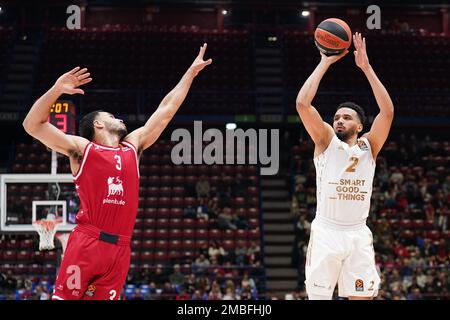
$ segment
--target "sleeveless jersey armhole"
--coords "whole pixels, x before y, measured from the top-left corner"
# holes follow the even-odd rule
[[[89,142],[86,146],[84,150],[83,149],[82,159],[81,163],[75,175],[72,174],[74,180],[76,180],[81,176],[83,169],[84,166],[88,156],[90,148],[93,146],[92,142]]]
[[[134,152],[133,153],[135,157],[136,164],[138,177],[140,177],[139,164],[139,162],[137,150],[135,146],[131,143],[127,141],[122,141],[121,143],[126,146],[131,148]]]
[[[363,141],[367,144],[370,154],[371,158],[375,164],[375,158],[374,160],[373,155],[371,145],[367,138],[366,137],[362,137],[359,139]]]
[[[320,156],[326,153],[327,150],[329,150],[333,143],[336,143],[335,139],[338,139],[336,135],[334,135],[330,141],[330,142],[326,148],[319,154],[317,156],[313,157],[313,160],[315,160]]]

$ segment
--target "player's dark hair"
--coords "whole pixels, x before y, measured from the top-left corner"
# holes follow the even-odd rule
[[[95,131],[94,128],[94,121],[96,120],[97,116],[100,112],[105,112],[102,110],[96,110],[85,115],[81,120],[79,124],[79,135],[91,141],[93,140]]]
[[[339,105],[336,110],[336,113],[339,109],[344,108],[349,108],[355,111],[357,114],[359,118],[364,127],[366,123],[366,117],[364,109],[360,106],[355,103],[348,101],[340,104]]]

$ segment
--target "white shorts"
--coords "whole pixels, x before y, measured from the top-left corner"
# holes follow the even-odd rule
[[[365,224],[354,228],[343,228],[331,225],[316,217],[312,223],[306,261],[306,279],[305,284],[308,295],[313,295],[326,296],[331,299],[337,282],[338,284],[338,293],[340,297],[356,296],[361,297],[377,297],[380,282],[380,278],[376,268],[372,234],[370,230]]]

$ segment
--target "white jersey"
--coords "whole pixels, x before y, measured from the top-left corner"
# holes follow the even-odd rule
[[[364,224],[369,213],[372,190],[373,179],[376,165],[372,155],[370,144],[366,138],[360,138],[357,143],[352,147],[342,141],[335,135],[324,152],[314,158],[314,162],[316,169],[317,197],[317,210],[316,215],[327,220],[333,224],[345,226]]]

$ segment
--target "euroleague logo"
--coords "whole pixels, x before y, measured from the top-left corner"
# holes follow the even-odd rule
[[[355,282],[355,291],[364,291],[364,284],[363,280],[359,279],[358,278]]]

